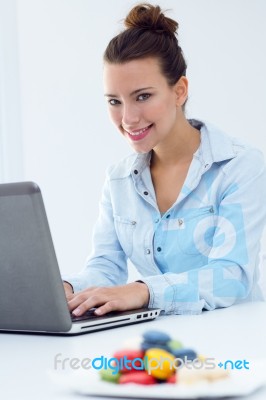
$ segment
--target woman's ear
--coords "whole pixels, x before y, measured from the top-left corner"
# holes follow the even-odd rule
[[[188,95],[188,79],[184,76],[182,76],[175,85],[175,88],[174,88],[176,96],[176,106],[178,107],[182,107],[187,99]]]

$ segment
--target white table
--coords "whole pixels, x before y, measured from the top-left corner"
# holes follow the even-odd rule
[[[46,371],[54,369],[54,359],[57,353],[61,353],[63,357],[76,358],[80,359],[98,357],[102,355],[108,357],[112,355],[115,350],[119,349],[124,338],[137,336],[149,329],[159,329],[167,332],[174,338],[181,340],[187,347],[191,347],[203,354],[212,357],[223,359],[250,359],[266,357],[266,302],[240,304],[226,309],[220,309],[195,316],[164,316],[155,321],[72,337],[45,336],[10,334],[0,334],[0,400],[6,400],[43,399],[47,400],[62,399],[80,399],[81,397],[68,391],[64,390],[51,381]],[[254,400],[266,400],[266,387],[247,398]]]

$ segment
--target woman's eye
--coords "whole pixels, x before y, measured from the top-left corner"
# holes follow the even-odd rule
[[[120,104],[120,102],[116,99],[111,99],[107,102],[111,105],[114,106],[118,104]]]
[[[148,97],[149,99],[151,95],[147,93],[146,93],[139,95],[137,98],[138,101],[144,101],[148,99]]]

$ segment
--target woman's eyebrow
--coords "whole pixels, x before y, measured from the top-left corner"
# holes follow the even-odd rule
[[[145,87],[143,88],[142,88],[135,90],[131,93],[130,92],[130,96],[132,96],[140,92],[145,90],[154,89],[153,87]]]
[[[145,90],[154,89],[154,87],[145,87],[143,88],[137,89],[130,93],[130,96],[136,95],[138,93]],[[120,97],[114,94],[104,94],[105,97],[115,97],[113,98]]]

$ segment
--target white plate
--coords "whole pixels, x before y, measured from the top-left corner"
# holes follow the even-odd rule
[[[196,399],[202,397],[224,397],[243,396],[248,395],[266,384],[266,360],[255,360],[250,363],[250,369],[232,370],[229,377],[224,379],[218,380],[211,383],[207,381],[203,381],[193,384],[167,384],[149,385],[124,384],[120,385],[106,382],[101,380],[98,372],[91,370],[86,371],[82,370],[76,371],[72,373],[63,374],[55,371],[48,372],[52,380],[62,385],[64,389],[68,388],[73,392],[84,395],[108,397],[127,398],[166,399]]]

